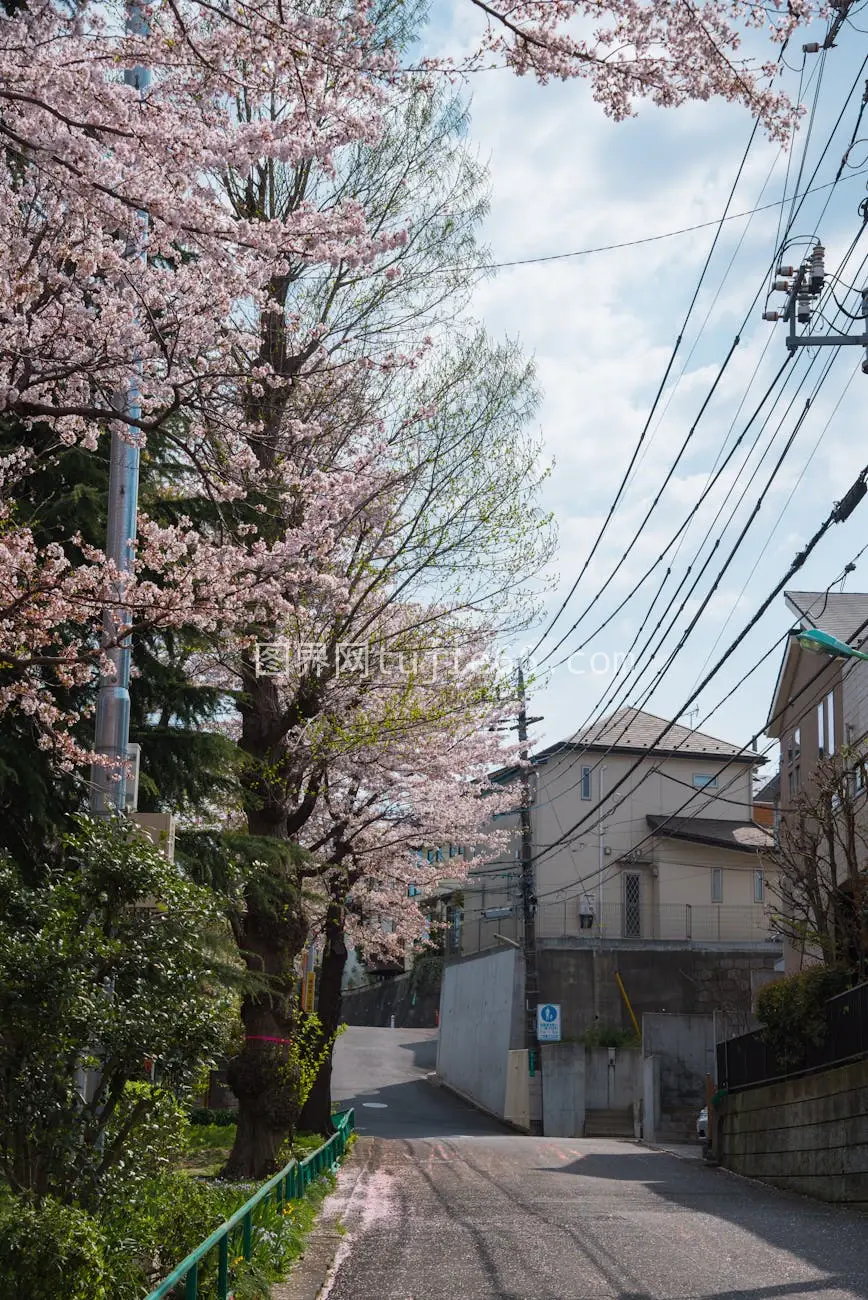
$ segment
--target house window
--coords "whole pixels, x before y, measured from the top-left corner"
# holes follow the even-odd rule
[[[825,750],[824,719],[825,709],[825,700],[817,706],[818,753],[820,758],[824,758]]]
[[[705,773],[694,773],[692,778],[694,787],[698,789],[705,788],[718,788],[718,780],[717,776]]]
[[[799,758],[800,752],[800,728],[795,728],[788,749],[787,756],[789,763]]]
[[[754,892],[755,902],[760,903],[764,902],[764,876],[763,871],[758,869],[754,874]]]
[[[834,755],[836,746],[835,744],[834,703],[834,694],[830,691],[827,696],[826,702],[827,710],[826,736],[827,738],[827,751],[830,756]]]
[[[711,899],[713,903],[722,903],[723,899],[723,869],[716,867],[711,869]]]
[[[586,766],[582,768],[581,779],[581,796],[582,800],[591,800],[592,796],[592,791],[591,776],[592,770],[590,766]]]

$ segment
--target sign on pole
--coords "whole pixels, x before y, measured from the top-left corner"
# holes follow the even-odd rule
[[[537,1039],[541,1042],[561,1042],[561,1009],[560,1004],[542,1004],[537,1006]]]

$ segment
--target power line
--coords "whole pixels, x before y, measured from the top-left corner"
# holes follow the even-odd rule
[[[733,641],[677,712],[675,716],[682,716],[734,653],[744,638],[760,620],[773,602],[791,579],[801,568],[825,535],[833,525],[844,521],[855,506],[849,506],[846,512],[837,502],[810,539],[796,556],[783,576],[764,600],[739,635]],[[609,798],[623,784],[642,762],[640,757],[607,794]],[[855,495],[858,489],[865,489],[865,481],[868,476],[868,464],[861,471],[850,490]],[[676,724],[670,720],[648,748],[656,748]],[[575,823],[566,834],[569,836],[586,824],[596,809],[592,809]],[[558,847],[564,841],[559,839],[542,851],[536,858],[544,856]]]
[[[620,500],[625,490],[650,427],[656,410],[663,393],[707,273],[738,185],[759,127],[759,118],[754,123],[733,181],[726,202],[679,331],[646,419],[607,514],[598,532],[579,573],[557,611],[540,636],[530,653],[532,656],[556,625],[591,563],[603,539]]]
[[[490,271],[542,264],[632,248],[715,227],[721,222],[721,218],[706,221],[660,233],[624,241],[557,253],[480,264],[476,269]],[[729,215],[723,220],[727,223],[777,208],[781,208],[790,200],[786,197]],[[833,181],[807,188],[797,196],[801,201],[812,194],[833,188],[837,184],[865,175],[868,168],[861,168],[841,178],[839,182]],[[455,266],[441,268],[441,272],[454,272],[465,268]]]
[[[633,641],[631,644],[630,653],[632,653],[632,649],[636,646],[635,645],[651,614],[662,589],[662,584],[660,589],[659,589],[653,600],[645,617],[636,636],[635,635]],[[861,236],[862,232],[861,229],[854,238],[852,242],[850,247],[842,260],[841,265],[841,271],[845,268],[850,257],[855,248],[856,244]],[[598,716],[602,713],[609,703],[608,697],[602,704],[597,706],[591,713],[586,721],[585,725],[587,726],[596,715]],[[804,375],[803,375],[796,392],[790,400],[788,409],[791,409],[794,400],[796,395],[803,385],[807,376],[811,369],[813,365],[813,358],[812,361]],[[718,517],[730,496],[735,489],[736,484],[734,483],[727,494],[727,495],[718,512]],[[674,659],[674,658],[683,646],[687,637],[682,637],[682,640],[674,655],[670,656],[669,665]],[[762,428],[761,427],[760,432],[754,442],[753,446],[755,447],[757,443],[758,439],[762,432],[762,430],[767,424],[771,414],[770,412],[763,424]],[[763,403],[761,402],[754,413],[749,422],[747,427],[749,427],[751,422],[755,419]],[[710,533],[711,529],[709,529],[706,534],[706,536],[700,546],[698,554],[701,550],[707,540]],[[734,517],[734,511],[730,514],[730,519],[727,524],[724,530],[724,534],[729,525]],[[718,583],[723,574],[728,566],[727,564],[721,572],[718,577]],[[742,439],[747,430],[746,428],[745,430],[739,439],[736,445],[737,446]],[[683,584],[687,575],[686,574],[679,586],[678,591],[680,591]],[[623,667],[623,662],[621,666],[616,673],[616,680]],[[731,457],[732,453],[736,448],[732,448],[730,454],[727,458],[727,462]],[[662,674],[658,673],[657,681],[662,680]],[[800,418],[799,423],[800,424],[804,418],[805,413],[804,412]],[[647,691],[645,699],[646,699],[651,695],[651,691]],[[674,620],[670,622],[670,626],[667,632],[669,631],[674,624]],[[697,583],[695,580],[692,590],[695,590]],[[770,449],[770,448],[763,454],[763,460]],[[745,494],[746,489],[742,493],[742,500]],[[863,260],[862,266],[864,266],[865,262],[868,258]],[[707,566],[708,560],[705,564],[707,565],[703,566],[703,571]],[[664,577],[664,585],[667,575],[668,577],[668,572]],[[657,653],[655,650],[655,654],[652,657],[652,662]],[[682,602],[681,610],[683,608],[684,602]],[[611,696],[611,688],[608,695]],[[706,488],[706,493],[708,490],[708,485]],[[778,429],[781,427],[779,422]],[[688,575],[690,571],[688,568]],[[566,662],[563,660],[559,662]],[[817,390],[819,392],[819,386]],[[694,512],[691,512],[691,516]],[[678,612],[680,614],[680,608]],[[725,467],[724,465],[721,469]],[[646,643],[646,648],[648,643]],[[765,400],[765,396],[763,400]],[[714,526],[712,523],[712,527]],[[586,644],[586,642],[582,644]],[[827,372],[828,374],[828,367]],[[661,643],[662,645],[662,638]],[[626,730],[626,723],[625,728]]]
[[[675,353],[681,341],[684,325],[669,360],[663,380],[654,399],[651,412],[641,433],[639,441],[631,459],[630,464],[616,494],[615,500],[610,508],[588,556],[585,561],[580,572],[558,610],[536,642],[531,653],[536,651],[556,624],[583,577],[599,545],[623,493],[626,482],[648,430],[649,424],[660,398],[661,394],[675,357]],[[695,426],[689,433],[679,452],[674,464],[670,469],[662,487],[653,500],[650,508],[615,568],[611,571],[601,589],[597,594],[585,607],[566,634],[562,637],[543,659],[543,664],[557,651],[567,638],[580,624],[600,598],[607,585],[618,572],[635,545],[645,525],[659,502],[661,496],[677,467],[695,431]],[[841,110],[811,175],[811,184],[831,145],[834,136],[852,97],[853,92],[868,60],[867,55],[856,80],[848,93]],[[813,192],[810,188],[801,195],[794,193],[790,201],[791,209],[784,237],[786,241],[796,216],[801,209],[804,199],[809,192]],[[697,421],[701,418],[724,369],[728,364],[732,354],[732,347],[712,385],[712,390],[700,411]],[[736,337],[734,347],[740,340],[740,335],[755,307],[762,290],[760,290],[754,299]],[[804,170],[811,133],[809,128],[799,172],[799,181]],[[822,65],[818,79],[810,125],[812,127],[822,76]],[[753,138],[752,133],[739,169],[740,174]],[[840,169],[837,177],[829,186],[821,187],[830,189],[830,194],[840,179]],[[696,299],[695,293],[685,320],[685,326]],[[718,223],[715,244],[726,215]],[[772,271],[780,253],[777,247],[772,264]],[[703,278],[708,268],[708,259],[702,273]],[[732,191],[726,205],[731,201]],[[788,202],[784,196],[783,203]],[[797,196],[799,201],[797,206]]]

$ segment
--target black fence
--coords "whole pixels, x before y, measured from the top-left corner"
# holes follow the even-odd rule
[[[868,981],[826,1002],[826,1032],[819,1043],[794,1043],[783,1052],[775,1050],[764,1038],[764,1030],[755,1031],[717,1044],[718,1086],[731,1092],[827,1067],[868,1056]]]

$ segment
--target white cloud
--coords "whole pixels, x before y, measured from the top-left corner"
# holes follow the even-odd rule
[[[559,585],[549,604],[556,610],[586,557],[642,429],[715,231],[710,228],[675,238],[585,257],[505,269],[477,289],[472,308],[494,334],[515,337],[535,356],[545,399],[537,421],[557,468],[545,491],[560,523]],[[470,141],[491,164],[492,202],[484,233],[496,262],[621,242],[719,218],[752,126],[744,110],[722,104],[695,104],[671,113],[651,109],[622,125],[606,121],[581,82],[541,87],[501,71],[474,77]],[[695,564],[673,612],[724,525],[729,506],[696,561],[696,552],[727,489],[747,487],[744,501],[659,657],[674,645],[763,489],[826,356],[816,357],[810,379],[786,415],[786,405],[811,359],[800,355],[764,430],[760,419],[750,430],[716,491],[706,495],[706,480],[718,455],[732,445],[785,355],[783,328],[762,322],[763,291],[722,381],[669,488],[625,564],[565,650],[591,632],[655,560],[698,499],[703,505],[673,561],[674,548],[624,612],[590,646],[610,653],[626,649],[645,615],[667,564],[673,564],[672,594],[692,560]],[[709,655],[714,659],[737,633],[861,467],[865,453],[862,376],[858,376],[815,451],[817,441],[857,357],[844,354],[807,418],[743,548],[713,596],[686,650],[650,702],[656,713],[678,709]],[[780,217],[776,209],[726,224],[672,373],[672,382],[697,344],[676,390],[665,397],[639,466],[608,533],[558,628],[559,636],[603,586],[661,484],[758,289],[766,285]],[[609,679],[558,669],[534,706],[549,740],[573,730],[601,698]],[[762,728],[778,665],[773,656],[716,716],[711,730],[741,742]],[[731,206],[738,213],[780,196],[786,162],[776,147],[757,139]],[[790,622],[781,597],[701,701],[710,708]],[[804,185],[862,53],[852,47],[832,51]],[[855,517],[828,539],[793,583],[824,587],[858,548],[865,524]],[[858,230],[859,183],[846,182],[836,191],[821,224],[831,268]],[[431,32],[436,45],[453,53],[469,46],[475,25],[465,0],[456,0],[451,17]],[[814,183],[832,180],[859,107],[854,102]],[[803,238],[792,256],[804,254],[828,194],[812,195],[794,230]],[[672,595],[662,594],[650,626],[663,626]],[[868,589],[868,572],[850,583]],[[841,285],[852,311],[859,301]],[[861,254],[849,264],[854,276]]]

